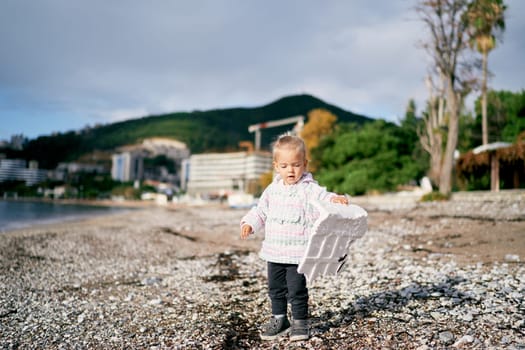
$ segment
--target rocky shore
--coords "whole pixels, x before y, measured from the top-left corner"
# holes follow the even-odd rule
[[[354,202],[369,211],[369,232],[353,245],[346,266],[338,276],[316,279],[310,286],[311,340],[291,344],[286,337],[280,341],[264,342],[258,338],[258,328],[269,316],[264,263],[257,256],[261,236],[242,242],[238,236],[238,222],[245,211],[216,206],[194,207],[148,207],[121,214],[9,232],[0,235],[0,349],[375,349],[525,349],[525,192],[509,196],[458,196],[447,202],[419,203],[410,198],[355,198]]]

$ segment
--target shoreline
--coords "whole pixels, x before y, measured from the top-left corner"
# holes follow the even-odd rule
[[[51,225],[55,226],[63,224],[65,225],[79,221],[84,221],[93,218],[97,218],[125,213],[129,210],[153,209],[178,210],[186,208],[216,208],[229,209],[227,205],[213,202],[207,203],[201,203],[193,205],[184,203],[176,203],[158,204],[153,201],[125,200],[127,201],[101,200],[58,199],[60,200],[37,198],[24,197],[26,198],[8,199],[0,199],[0,202],[25,203],[40,203],[64,206],[76,206],[96,208],[108,208],[110,211],[90,212],[80,212],[72,214],[67,214],[63,217],[43,218],[31,219],[31,223],[18,225],[19,221],[15,220],[5,228],[0,226],[0,234],[4,234],[12,231],[27,230],[33,229],[38,230],[40,226],[47,227]]]
[[[117,201],[109,199],[100,200],[86,199],[55,199],[35,197],[19,197],[17,198],[0,198],[0,201],[13,202],[23,202],[46,203],[51,203],[65,205],[76,205],[97,206],[120,207],[146,207],[151,206],[156,204],[151,201],[129,200]]]
[[[37,227],[41,225],[49,225],[72,222],[100,216],[111,215],[140,208],[145,208],[145,206],[134,206],[130,205],[126,206],[106,205],[102,204],[98,205],[90,203],[77,201],[73,202],[46,201],[29,199],[18,200],[0,201],[0,204],[3,210],[0,216],[0,233],[4,234],[13,230],[26,229]]]

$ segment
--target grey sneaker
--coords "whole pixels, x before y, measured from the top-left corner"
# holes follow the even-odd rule
[[[288,333],[290,329],[290,322],[286,316],[278,318],[273,315],[268,324],[266,324],[259,337],[263,340],[272,340],[277,338]]]
[[[309,334],[308,321],[306,320],[293,320],[292,323],[290,338],[290,341],[296,341],[305,340],[309,339]]]

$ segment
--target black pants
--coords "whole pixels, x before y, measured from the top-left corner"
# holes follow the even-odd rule
[[[292,315],[294,319],[301,320],[307,319],[308,315],[308,291],[305,276],[297,272],[298,264],[285,264],[268,262],[268,285],[273,315],[283,314],[287,315],[287,302],[291,304]]]

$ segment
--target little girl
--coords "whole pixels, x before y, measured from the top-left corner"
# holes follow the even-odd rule
[[[312,200],[329,201],[336,203],[348,204],[347,198],[328,191],[317,183],[307,170],[306,147],[303,140],[298,136],[282,136],[275,142],[273,150],[273,165],[277,174],[272,182],[263,192],[257,206],[251,209],[241,220],[241,238],[245,239],[252,233],[264,230],[265,236],[259,256],[267,262],[269,297],[271,301],[272,317],[261,333],[261,340],[272,340],[291,331],[290,341],[309,339],[309,331],[307,322],[308,314],[308,292],[305,276],[297,272],[298,265],[305,252],[311,228],[319,214],[311,204]],[[287,319],[287,302],[291,303],[292,323]]]

